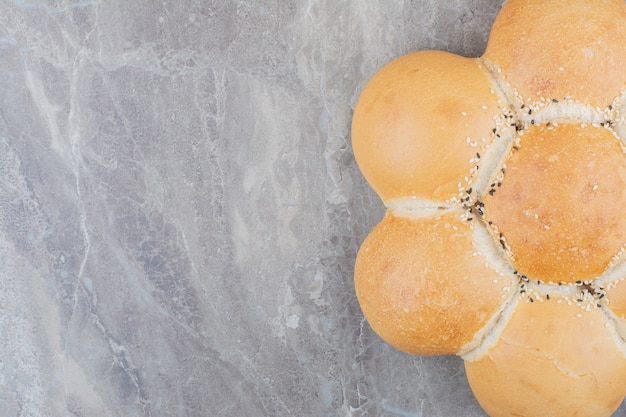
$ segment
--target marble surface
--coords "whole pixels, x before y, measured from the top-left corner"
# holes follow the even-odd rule
[[[318,416],[485,417],[467,386],[461,359],[454,357],[415,357],[400,353],[382,342],[365,323],[353,293],[352,274],[357,248],[384,211],[356,168],[350,143],[350,120],[358,94],[373,73],[392,58],[417,49],[441,49],[472,57],[481,54],[501,0],[232,1],[168,0],[0,0],[0,416],[199,416]],[[615,415],[626,416],[624,405]]]

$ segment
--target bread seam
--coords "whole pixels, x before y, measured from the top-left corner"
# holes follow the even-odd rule
[[[618,348],[623,354],[626,359],[626,323],[624,323],[609,308],[604,308],[603,310],[605,322],[605,326],[610,332],[613,335],[615,343]]]

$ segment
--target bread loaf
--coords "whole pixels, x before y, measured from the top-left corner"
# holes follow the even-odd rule
[[[388,208],[385,216],[362,244],[355,263],[355,290],[363,313],[375,332],[396,348],[417,355],[457,354],[464,359],[469,384],[482,407],[492,417],[583,416],[610,417],[626,396],[626,135],[626,3],[622,0],[508,0],[495,20],[484,55],[478,58],[467,58],[440,51],[421,51],[402,56],[382,68],[367,84],[358,101],[353,118],[352,143],[356,160],[361,172]]]

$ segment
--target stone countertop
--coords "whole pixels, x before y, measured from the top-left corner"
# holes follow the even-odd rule
[[[360,243],[382,216],[384,207],[357,170],[351,149],[350,120],[359,92],[377,69],[399,55],[419,49],[441,49],[467,56],[480,56],[501,0],[288,1],[8,0],[0,2],[0,342],[0,416],[102,417],[115,416],[318,416],[485,417],[466,383],[462,361],[456,357],[414,357],[394,350],[372,333],[356,302],[352,280],[354,260]]]

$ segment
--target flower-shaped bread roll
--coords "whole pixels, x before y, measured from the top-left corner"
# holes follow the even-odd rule
[[[356,106],[352,128],[353,149],[360,170],[388,208],[385,216],[363,243],[355,264],[355,288],[361,308],[372,328],[386,341],[402,351],[420,355],[456,354],[464,358],[469,383],[480,404],[490,416],[611,416],[626,396],[626,199],[626,3],[622,0],[508,0],[495,20],[485,54],[475,60],[440,51],[422,51],[402,56],[381,69],[368,83]]]

